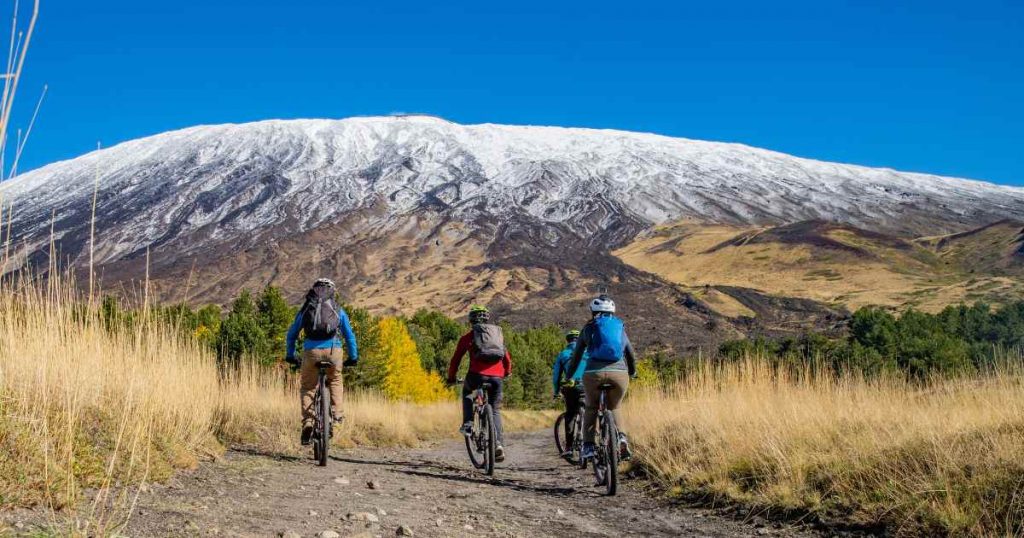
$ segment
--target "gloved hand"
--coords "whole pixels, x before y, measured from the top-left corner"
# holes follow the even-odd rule
[[[571,389],[576,388],[577,384],[577,383],[573,378],[562,383],[562,387]]]
[[[344,361],[342,366],[345,367],[352,367],[356,366],[358,362],[358,358],[349,358]]]
[[[292,371],[296,371],[299,369],[300,363],[294,356],[286,356],[283,362],[287,363]]]

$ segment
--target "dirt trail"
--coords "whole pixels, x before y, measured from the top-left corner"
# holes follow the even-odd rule
[[[409,529],[417,537],[452,536],[673,536],[753,536],[806,534],[800,529],[732,520],[713,511],[676,508],[641,494],[629,481],[615,499],[601,497],[590,473],[576,470],[554,455],[548,432],[508,435],[509,457],[491,479],[471,469],[462,442],[450,441],[431,448],[411,450],[337,450],[327,468],[316,467],[311,460],[275,457],[232,450],[219,461],[182,474],[163,485],[154,486],[140,498],[138,510],[123,533],[129,536],[283,536],[314,536],[329,530],[344,536],[394,536]]]

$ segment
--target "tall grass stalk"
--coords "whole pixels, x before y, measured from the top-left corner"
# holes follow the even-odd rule
[[[642,464],[653,476],[683,494],[708,501],[725,500],[747,504],[767,513],[785,511],[872,526],[883,525],[895,534],[1018,535],[1024,531],[1024,396],[1020,353],[1002,362],[1019,366],[997,368],[980,378],[935,379],[927,383],[911,383],[901,378],[866,378],[853,374],[836,376],[823,370],[798,372],[770,367],[767,361],[754,359],[700,368],[670,387],[638,393],[628,402],[623,415]]]

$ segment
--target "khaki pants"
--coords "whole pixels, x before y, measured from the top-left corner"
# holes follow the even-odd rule
[[[340,418],[339,405],[343,397],[342,365],[344,354],[340,347],[333,347],[329,349],[313,349],[303,351],[300,369],[300,397],[303,427],[312,426],[314,422],[315,411],[313,407],[315,393],[317,388],[319,371],[318,364],[321,360],[328,360],[334,365],[327,369],[326,374],[331,400],[332,415]]]
[[[595,442],[597,414],[600,398],[600,385],[607,383],[613,386],[607,392],[605,403],[609,412],[615,411],[626,393],[629,383],[629,377],[627,371],[613,370],[596,372],[586,372],[583,377],[586,406],[584,416],[584,442],[591,443]],[[621,428],[618,415],[612,412],[617,425]]]

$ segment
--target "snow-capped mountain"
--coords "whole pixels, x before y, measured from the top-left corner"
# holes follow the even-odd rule
[[[814,161],[735,144],[714,143],[619,131],[494,125],[460,125],[432,117],[413,116],[267,122],[195,127],[136,140],[32,171],[0,186],[5,202],[15,205],[16,237],[37,239],[48,234],[51,212],[55,212],[58,235],[64,236],[87,224],[95,177],[99,177],[99,261],[106,262],[203,231],[205,241],[243,242],[279,225],[291,233],[311,230],[353,210],[380,205],[388,218],[422,210],[444,211],[457,220],[528,218],[564,226],[581,237],[616,240],[647,225],[685,217],[714,222],[778,224],[814,218],[838,221],[869,229],[923,233],[955,232],[1005,217],[1024,215],[1024,190],[979,182]],[[182,246],[187,250],[204,248],[201,243]]]
[[[14,208],[13,241],[19,251],[43,257],[49,247],[51,220],[62,259],[86,260],[91,204],[97,187],[96,259],[109,283],[142,277],[141,261],[148,248],[154,276],[166,296],[182,297],[185,277],[195,276],[190,294],[224,297],[243,286],[293,282],[298,287],[313,271],[343,271],[354,293],[380,299],[376,307],[404,309],[421,303],[456,310],[465,300],[483,295],[519,301],[555,284],[642,281],[640,274],[607,261],[600,253],[627,242],[652,225],[682,218],[726,224],[780,224],[811,219],[837,221],[872,230],[917,235],[957,232],[1024,213],[1024,190],[981,182],[814,161],[746,146],[609,130],[495,125],[460,125],[428,116],[277,121],[196,127],[139,139],[32,171],[0,185],[3,204]],[[444,301],[458,287],[460,300]],[[392,282],[390,296],[379,282]]]

